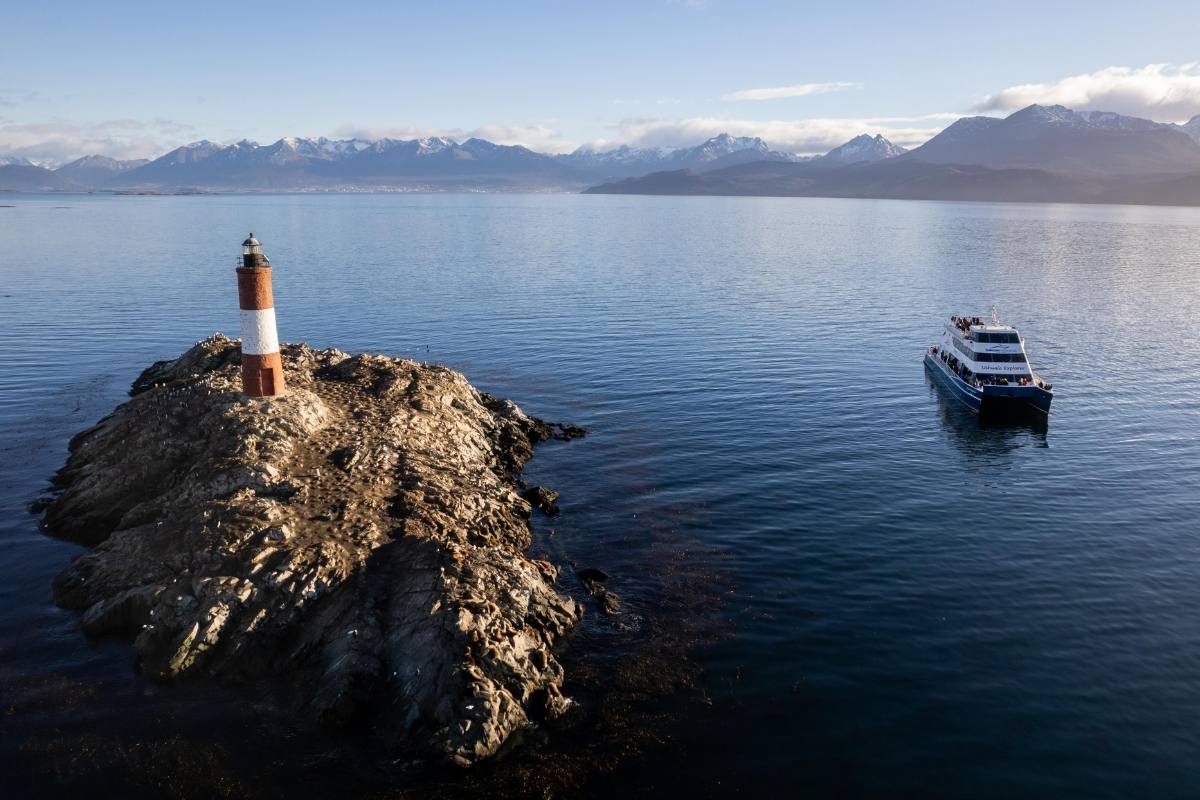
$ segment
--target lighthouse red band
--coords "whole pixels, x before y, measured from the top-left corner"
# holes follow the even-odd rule
[[[280,395],[284,390],[284,380],[277,333],[271,282],[272,269],[259,241],[251,234],[243,243],[243,263],[237,270],[239,296],[242,357],[241,374],[244,394],[251,397],[268,397]]]

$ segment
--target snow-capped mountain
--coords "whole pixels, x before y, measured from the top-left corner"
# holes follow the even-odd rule
[[[264,149],[272,152],[268,159],[280,163],[287,160],[292,156],[333,161],[342,160],[353,156],[371,146],[370,142],[357,139],[332,140],[325,137],[311,138],[285,137]]]
[[[1039,169],[1081,176],[1092,175],[1180,174],[1200,169],[1200,146],[1178,126],[1109,112],[1091,111],[1078,112],[1061,106],[1031,105],[1004,118],[972,117],[959,120],[921,146],[901,157],[908,160],[942,164],[968,164],[999,168]]]
[[[582,147],[569,154],[557,157],[563,164],[604,177],[620,177],[638,175],[658,171],[686,169],[705,171],[755,161],[795,161],[793,156],[771,150],[760,137],[736,137],[724,132],[696,146],[680,147],[632,148],[626,145],[607,151],[597,151],[589,147]]]
[[[764,156],[771,152],[767,145],[760,137],[734,137],[727,133],[722,133],[692,148],[684,148],[676,154],[681,160],[696,162],[701,164],[720,160],[734,154],[748,154],[752,156]]]
[[[0,166],[25,166],[23,167],[35,166],[32,161],[24,157],[7,155],[0,155]]]
[[[200,140],[180,147],[151,162],[152,163],[175,164],[195,163],[225,149],[221,146],[208,140]]]
[[[570,153],[557,157],[562,161],[584,169],[597,169],[602,170],[608,167],[639,169],[648,164],[659,164],[679,149],[666,147],[650,148],[634,148],[627,145],[623,145],[614,149],[606,151],[598,151],[588,146],[583,146]]]
[[[364,149],[376,154],[390,153],[398,157],[410,156],[414,157],[429,156],[452,149],[457,146],[453,140],[442,137],[429,137],[409,140],[401,140],[389,138],[383,138],[370,143]]]
[[[813,163],[824,165],[845,165],[857,163],[878,161],[895,157],[907,152],[906,148],[893,143],[880,134],[873,136],[866,134],[860,134],[844,144],[813,160]]]
[[[441,187],[458,186],[477,186],[481,188],[557,187],[566,188],[582,179],[562,166],[551,156],[537,153],[522,146],[497,144],[473,137],[461,143],[443,136],[411,140],[382,139],[327,173],[342,181],[370,185],[389,185],[412,184]]]
[[[1010,122],[1032,123],[1040,125],[1134,131],[1147,130],[1164,126],[1146,119],[1122,115],[1114,112],[1096,111],[1075,111],[1061,105],[1045,106],[1035,104],[1015,112],[1003,121]]]
[[[89,155],[58,167],[54,172],[82,186],[101,187],[109,185],[114,177],[148,163],[148,159],[120,160],[100,155]]]

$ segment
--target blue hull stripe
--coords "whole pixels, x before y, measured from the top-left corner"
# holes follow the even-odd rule
[[[975,412],[1031,409],[1048,414],[1053,394],[1036,386],[986,386],[982,391],[968,384],[952,372],[948,367],[930,353],[925,354],[924,363],[939,384],[948,390],[958,400]]]

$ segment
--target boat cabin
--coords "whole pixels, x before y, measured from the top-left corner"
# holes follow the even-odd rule
[[[1037,380],[1030,368],[1022,340],[1017,329],[994,320],[986,322],[978,317],[952,316],[946,325],[941,345],[936,348],[938,356],[963,380],[977,386],[994,384],[1001,385],[1027,385]]]

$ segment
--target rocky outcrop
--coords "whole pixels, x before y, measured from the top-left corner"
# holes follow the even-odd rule
[[[69,461],[54,479],[61,492],[45,511],[46,529],[95,547],[72,562],[53,584],[57,603],[81,611],[87,633],[132,635],[139,669],[164,681],[198,674],[228,681],[272,677],[288,681],[311,713],[333,726],[365,719],[400,746],[422,745],[464,765],[489,755],[531,719],[560,715],[568,704],[560,690],[564,674],[554,648],[581,617],[580,605],[555,589],[556,567],[524,555],[531,539],[530,503],[519,495],[517,474],[537,443],[549,437],[570,438],[583,432],[529,418],[513,403],[479,393],[456,371],[404,360],[284,345],[287,395],[253,402],[239,394],[237,343],[217,334],[173,361],[156,363],[135,382],[131,400],[71,442]]]
[[[560,494],[556,491],[544,486],[534,486],[526,489],[521,495],[533,506],[548,516],[555,516],[561,512],[557,504]]]

